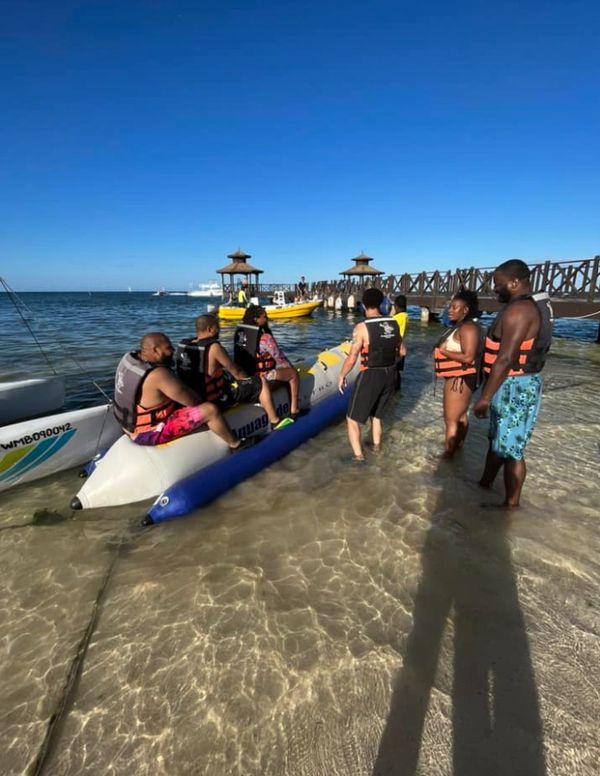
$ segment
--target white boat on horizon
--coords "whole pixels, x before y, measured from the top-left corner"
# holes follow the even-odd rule
[[[188,291],[187,295],[191,297],[202,298],[222,298],[222,286],[216,281],[199,283],[198,288]]]

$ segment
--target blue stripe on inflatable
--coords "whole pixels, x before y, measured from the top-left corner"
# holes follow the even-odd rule
[[[342,395],[338,391],[333,395],[328,397],[315,404],[307,415],[300,418],[293,424],[279,431],[270,433],[256,445],[217,462],[191,475],[175,484],[158,497],[148,513],[149,517],[153,523],[165,522],[184,515],[197,508],[204,506],[246,479],[280,459],[307,440],[320,432],[347,410],[348,394]]]

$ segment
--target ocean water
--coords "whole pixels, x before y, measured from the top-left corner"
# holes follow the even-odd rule
[[[598,734],[600,655],[599,577],[600,347],[595,342],[597,322],[562,322],[544,373],[545,392],[540,418],[528,450],[528,473],[521,511],[511,516],[481,506],[503,499],[500,482],[491,495],[476,487],[486,449],[486,422],[473,419],[466,447],[452,463],[439,461],[443,438],[440,391],[432,391],[430,349],[442,327],[410,320],[404,389],[386,425],[383,451],[358,467],[352,464],[343,422],[333,426],[276,464],[190,517],[149,529],[140,528],[143,505],[74,513],[66,506],[80,484],[75,470],[3,493],[0,505],[0,555],[4,577],[0,597],[1,773],[83,774],[365,776],[375,774],[480,776],[484,774],[598,774]],[[173,339],[188,334],[203,305],[194,299],[133,294],[23,294],[29,322],[58,372],[68,374],[69,406],[92,404],[103,399],[91,379],[108,392],[117,359],[148,329],[165,330]],[[307,357],[350,336],[355,316],[321,311],[311,319],[273,325],[275,335],[293,360]],[[6,297],[0,297],[3,342],[0,377],[10,379],[41,374],[44,360]],[[223,342],[228,345],[233,329],[223,326]]]

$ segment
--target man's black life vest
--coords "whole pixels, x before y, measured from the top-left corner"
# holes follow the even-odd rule
[[[270,371],[276,368],[276,360],[269,354],[259,355],[260,338],[264,330],[260,327],[248,324],[239,324],[234,334],[234,362],[250,376],[257,374],[259,375]]]
[[[213,375],[208,376],[208,358],[210,347],[219,340],[216,336],[196,341],[191,338],[181,340],[177,346],[175,356],[176,371],[179,378],[190,388],[198,393],[203,401],[217,402],[222,398],[225,388],[225,380],[223,368],[218,364]]]
[[[509,305],[516,301],[529,300],[535,305],[540,317],[540,324],[537,336],[523,341],[520,345],[518,355],[507,374],[510,377],[541,372],[543,367],[551,344],[553,323],[553,312],[548,294],[543,292],[532,295],[523,295],[512,298],[497,315],[489,331],[485,341],[484,364],[484,371],[489,374],[497,358],[500,347],[500,338],[494,333],[498,330],[499,324]]]
[[[402,340],[397,321],[391,317],[378,317],[374,318],[367,318],[363,321],[367,328],[368,344],[361,349],[361,358],[360,371],[375,368],[389,367],[395,364]]]

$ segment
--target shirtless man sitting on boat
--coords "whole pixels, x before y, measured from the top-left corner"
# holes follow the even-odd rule
[[[120,361],[115,378],[114,413],[126,434],[137,444],[152,446],[162,444],[198,431],[206,426],[224,440],[231,449],[237,449],[241,444],[232,433],[217,407],[209,402],[203,402],[199,395],[175,376],[172,370],[173,358],[173,347],[168,337],[163,333],[153,332],[142,336],[139,351],[126,353]]]
[[[189,387],[196,391],[204,401],[213,402],[223,409],[238,403],[260,403],[267,415],[272,429],[277,429],[282,422],[277,414],[271,393],[265,378],[261,376],[249,377],[238,365],[233,362],[219,340],[220,327],[218,319],[214,315],[206,314],[195,318],[196,337],[182,340],[177,347],[175,359],[178,377]],[[230,382],[229,375],[237,382]]]

